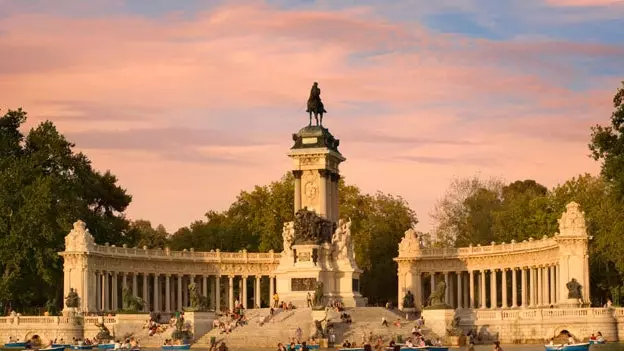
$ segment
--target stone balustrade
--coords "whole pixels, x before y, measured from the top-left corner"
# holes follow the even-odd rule
[[[457,248],[422,248],[411,257],[430,258],[468,258],[472,256],[499,254],[508,254],[521,255],[532,251],[556,248],[558,244],[554,238],[545,236],[542,239],[536,240],[532,238],[519,242],[512,241],[511,243],[493,243],[490,245],[480,245]],[[411,256],[402,256],[397,260],[409,258]]]
[[[241,251],[239,252],[222,252],[218,250],[207,252],[198,252],[193,250],[173,251],[168,248],[162,249],[132,248],[111,246],[107,245],[94,245],[91,251],[94,254],[104,255],[108,257],[112,257],[140,259],[164,259],[168,260],[173,258],[182,260],[197,261],[216,263],[278,263],[281,255],[272,251],[265,253]]]

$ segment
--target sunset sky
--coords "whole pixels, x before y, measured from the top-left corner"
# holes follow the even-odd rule
[[[609,0],[362,0],[358,1],[322,0],[225,1],[211,0],[0,0],[0,109],[23,107],[30,114],[29,127],[48,118],[102,170],[110,169],[134,198],[127,215],[163,224],[171,232],[203,217],[205,211],[225,209],[241,190],[279,179],[292,165],[286,155],[292,144],[291,135],[307,123],[305,104],[312,82],[318,81],[327,110],[325,126],[341,141],[340,150],[347,159],[341,170],[347,181],[367,192],[383,191],[403,196],[418,214],[420,230],[429,230],[431,209],[455,176],[502,177],[507,180],[532,179],[550,187],[584,172],[598,173],[599,164],[587,157],[591,125],[609,123],[612,96],[624,78],[624,2]]]

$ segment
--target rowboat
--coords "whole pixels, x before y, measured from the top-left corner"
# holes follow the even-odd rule
[[[362,351],[365,349],[361,348],[355,347],[357,348],[339,348],[338,351]]]
[[[181,345],[162,345],[161,349],[164,350],[189,350],[191,345],[189,344],[183,344]]]
[[[71,344],[61,344],[53,343],[52,346],[53,348],[60,347],[67,348],[71,348]]]
[[[26,341],[17,341],[15,342],[11,342],[4,344],[4,348],[25,348],[26,346]]]
[[[73,350],[92,350],[94,346],[95,345],[72,345],[71,348]]]
[[[302,346],[301,344],[295,344],[293,349],[291,346],[287,346],[287,349],[291,351],[296,350],[300,350]],[[307,345],[307,348],[311,350],[314,349],[319,349],[320,347],[320,345],[316,344],[318,345]],[[363,350],[363,348],[356,348],[352,350]],[[345,350],[349,350],[351,349],[347,349]]]
[[[114,349],[115,345],[115,343],[106,343],[102,344],[98,344],[97,347],[100,350],[105,350]]]
[[[545,345],[545,351],[588,351],[590,346],[590,345],[589,341],[588,343],[567,344],[559,345]]]
[[[64,351],[65,349],[65,345],[57,346],[52,345],[52,346],[45,348],[38,349],[41,351],[45,350],[48,351]]]
[[[606,344],[606,340],[589,340],[589,343],[592,344]]]

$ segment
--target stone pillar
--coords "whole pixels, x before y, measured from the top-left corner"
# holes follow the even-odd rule
[[[481,310],[486,308],[486,300],[485,296],[486,292],[486,283],[485,285],[486,270],[481,270],[480,279],[480,295],[479,293],[480,306]]]
[[[456,280],[457,294],[457,303],[456,307],[459,308],[463,308],[462,293],[462,273],[463,272],[460,271],[456,272],[456,276],[457,282]]]
[[[338,221],[339,217],[339,197],[338,193],[339,189],[339,185],[340,175],[336,173],[332,173],[331,180],[332,178],[333,194],[333,198],[332,196],[333,201],[332,205],[333,211],[333,219],[334,221]]]
[[[535,267],[531,267],[529,268],[530,272],[530,290],[529,288],[530,296],[530,307],[535,307],[537,306],[536,299],[536,275],[535,271],[536,271]]]
[[[149,301],[148,290],[148,282],[149,276],[147,273],[143,273],[143,298],[145,303],[144,306],[144,312],[148,312],[150,310],[149,305],[150,305]]]
[[[122,290],[124,290],[128,288],[127,285],[127,276],[128,278],[127,272],[123,272],[122,275],[122,280],[123,278],[122,285]]]
[[[503,268],[501,272],[502,272],[501,277],[502,297],[502,302],[501,307],[504,308],[508,308],[508,293],[507,278],[507,274],[508,268]]]
[[[469,308],[476,308],[476,302],[475,295],[476,297],[475,290],[475,273],[472,269],[469,272],[469,291],[470,289],[469,298]]]
[[[171,274],[166,274],[165,277],[165,312],[169,312],[168,313],[172,312],[171,309],[171,281],[170,283],[171,278]]]
[[[273,305],[273,295],[275,294],[274,281],[275,277],[273,276],[269,276],[269,304],[271,308]]]
[[[433,273],[430,273],[430,277],[431,293],[435,292],[435,272],[431,272]],[[399,301],[401,301],[400,299]]]
[[[463,306],[466,308],[473,308],[470,304],[470,296],[471,294],[469,290],[469,282],[470,278],[468,274],[467,275],[463,275]]]
[[[102,303],[103,307],[103,311],[107,312],[110,311],[109,303],[110,299],[109,290],[109,272],[107,271],[103,273],[103,291],[102,295],[103,299]]]
[[[183,276],[179,274],[177,276],[177,291],[177,311],[182,311],[183,309],[183,297],[182,280]]]
[[[215,276],[215,295],[214,293],[215,300],[215,312],[219,313],[221,308],[220,303],[221,298],[220,297],[220,283],[221,277],[222,276],[219,275]]]
[[[228,305],[229,311],[233,311],[234,305],[234,276],[230,275],[228,277]]]
[[[555,298],[555,288],[554,290],[555,283],[554,285],[555,279],[555,273],[553,265],[548,267],[549,277],[550,275],[548,288],[549,294],[549,303],[550,305],[554,305],[556,303]]]
[[[423,296],[422,281],[421,272],[419,271],[417,272],[412,274],[413,276],[415,286],[414,297],[415,306],[420,309],[422,309],[423,305]]]
[[[112,311],[115,312],[118,310],[118,273],[116,272],[112,272]]]
[[[247,309],[248,307],[247,301],[248,301],[247,282],[248,277],[246,276],[242,276],[241,279],[241,283],[240,285],[242,289],[242,302],[243,308]]]
[[[160,312],[162,308],[161,306],[160,295],[161,291],[160,289],[159,278],[159,274],[155,272],[153,279],[154,307],[154,311],[156,312]]]
[[[137,272],[133,272],[132,277],[132,287],[133,295],[135,298],[138,297],[138,286],[137,277],[138,273]]]
[[[493,269],[490,274],[490,287],[491,299],[490,308],[494,309],[498,307],[497,294],[497,270]]]
[[[255,286],[254,296],[255,304],[254,308],[260,308],[261,306],[261,276],[256,274],[255,279],[255,283],[254,288]]]
[[[555,290],[556,301],[558,304],[561,300],[562,302],[562,297],[560,293],[561,290],[559,286],[561,284],[560,279],[560,266],[557,264],[555,267],[555,287],[554,287],[556,291]]]
[[[450,296],[450,290],[449,272],[444,272],[444,279],[446,287],[445,294],[445,302],[447,305],[451,305]]]
[[[528,291],[528,287],[527,274],[529,270],[527,267],[522,267],[521,270],[521,291],[522,307],[526,309],[529,305],[528,304],[528,298],[529,294]]]
[[[327,218],[328,201],[327,196],[327,181],[329,174],[328,170],[323,169],[319,170],[320,180],[320,217]]]
[[[294,210],[295,214],[300,208],[301,210],[301,177],[303,172],[300,170],[296,170],[292,171],[294,178]]]
[[[208,296],[208,291],[207,276],[204,275],[202,278],[202,289],[203,295],[207,300]]]
[[[536,276],[537,280],[536,286],[537,284],[537,304],[539,307],[543,306],[543,270],[541,266],[537,268],[537,272]]]
[[[517,291],[517,271],[515,267],[512,270],[512,300],[511,307],[514,308],[518,306]]]

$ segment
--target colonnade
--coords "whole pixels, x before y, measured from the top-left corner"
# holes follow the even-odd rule
[[[456,308],[478,308],[482,309],[509,308],[532,308],[553,306],[566,297],[559,296],[559,285],[560,269],[558,264],[525,267],[512,267],[449,272],[434,272],[415,274],[415,301],[418,306],[427,305],[428,298],[435,289],[437,284],[443,280],[446,284],[445,298],[446,304]]]
[[[126,288],[135,297],[141,297],[145,302],[144,311],[168,312],[181,311],[186,307],[190,306],[191,292],[188,286],[194,282],[198,292],[207,299],[209,308],[219,311],[226,306],[231,312],[235,305],[235,300],[240,302],[244,308],[257,308],[269,303],[275,291],[275,276],[257,275],[250,276],[232,275],[225,276],[215,275],[172,274],[122,272],[108,271],[95,271],[92,285],[96,292],[95,305],[97,312],[113,312],[123,308],[123,293]],[[262,301],[262,292],[267,290],[268,284],[268,294]],[[251,279],[251,289],[248,283]]]

